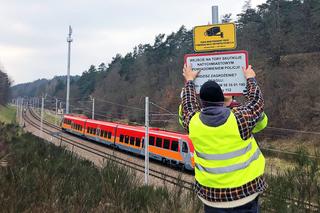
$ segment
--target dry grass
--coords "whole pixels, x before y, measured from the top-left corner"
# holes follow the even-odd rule
[[[49,144],[30,134],[24,134],[16,133],[17,127],[0,124],[0,144],[2,148],[2,156],[6,156],[5,166],[0,166],[0,209],[5,212],[138,212],[202,212],[202,204],[192,192],[186,193],[179,185],[173,188],[165,187],[145,186],[133,171],[115,164],[111,161],[107,161],[103,169],[98,169],[90,162],[78,158],[62,148]],[[267,164],[273,165],[283,172],[266,175],[269,188],[262,200],[262,209],[266,211],[277,209],[281,212],[306,212],[304,202],[319,204],[320,198],[319,162],[308,158],[306,150],[299,150],[295,164],[267,158]],[[296,200],[285,200],[289,197]]]
[[[181,187],[173,188],[149,186],[144,186],[134,171],[119,166],[108,160],[103,169],[96,168],[93,163],[78,158],[62,148],[49,144],[42,140],[30,134],[24,134],[20,136],[14,134],[15,127],[6,130],[6,133],[12,132],[13,137],[7,137],[3,142],[6,146],[5,154],[11,154],[6,159],[8,164],[4,167],[0,167],[0,208],[6,212],[123,212],[198,212],[202,207],[200,201],[191,193],[181,193]]]

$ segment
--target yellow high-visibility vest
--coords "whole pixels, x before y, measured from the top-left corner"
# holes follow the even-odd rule
[[[236,119],[232,112],[225,123],[217,127],[211,127],[203,124],[199,116],[201,112],[197,112],[192,118],[189,124],[189,136],[195,148],[194,156],[195,166],[195,178],[201,185],[214,188],[233,188],[241,186],[253,180],[264,173],[265,163],[265,159],[260,150],[253,136],[247,140],[243,140],[240,135]]]

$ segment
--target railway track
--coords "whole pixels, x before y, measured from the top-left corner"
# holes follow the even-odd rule
[[[144,173],[144,166],[120,157],[119,156],[115,156],[107,152],[105,152],[87,145],[80,143],[76,140],[66,137],[61,134],[57,134],[45,126],[49,126],[54,129],[60,131],[61,129],[55,125],[51,124],[44,120],[43,131],[44,133],[49,135],[60,140],[60,145],[62,142],[68,144],[72,146],[72,147],[76,147],[87,152],[101,157],[106,160],[110,160],[120,165],[122,165],[139,172]],[[169,183],[174,185],[178,185],[183,188],[192,191],[193,189],[193,183],[163,172],[158,171],[155,169],[149,168],[149,174],[150,176],[159,180],[165,183]],[[40,125],[36,122],[31,119],[26,115],[24,113],[23,119],[29,124],[37,129],[40,129]],[[39,121],[40,119],[33,111],[29,109],[30,115],[35,119]]]
[[[44,120],[43,132],[51,136],[59,139],[65,143],[69,144],[73,146],[81,149],[85,151],[101,157],[105,159],[110,160],[120,165],[122,165],[139,172],[144,173],[144,166],[138,164],[127,160],[122,158],[116,157],[108,153],[91,147],[87,145],[78,143],[78,141],[66,137],[60,134],[61,135],[54,134],[55,132],[50,130],[45,126],[48,126],[56,130],[61,131],[61,128],[49,122]],[[154,178],[158,179],[164,182],[170,183],[174,185],[178,185],[183,188],[192,191],[193,189],[193,183],[188,181],[182,180],[174,176],[152,169],[150,169],[149,175]],[[304,202],[305,210],[309,212],[319,212],[320,209],[318,205],[314,204],[315,203]],[[290,157],[298,155],[293,152],[288,152],[284,153],[277,150],[269,149],[265,149],[261,148],[261,150],[271,152],[275,152],[272,154],[281,154],[280,156],[286,155],[290,155]],[[35,122],[24,114],[24,120],[35,128],[39,129],[40,125]],[[38,121],[40,121],[40,117],[32,110],[28,110],[31,116]],[[292,203],[298,203],[297,199],[290,198],[282,201],[289,204]],[[267,197],[273,196],[272,191],[269,195],[263,194],[263,199],[270,199]],[[314,155],[309,157],[315,157]],[[288,156],[285,157],[288,158]]]
[[[295,152],[289,151],[279,150],[270,148],[260,147],[261,151],[267,156],[279,158],[280,159],[291,160],[298,156],[299,156],[299,154]],[[60,127],[49,122],[45,120],[43,120],[46,125],[51,127],[60,131],[61,129]],[[40,116],[36,114],[33,110],[30,110],[30,112],[35,119],[40,120]],[[312,159],[320,159],[320,157],[318,156],[312,155],[308,155],[306,156]],[[268,133],[270,133],[269,131]],[[263,134],[262,132],[261,134]]]

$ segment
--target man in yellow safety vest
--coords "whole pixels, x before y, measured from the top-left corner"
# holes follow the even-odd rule
[[[209,81],[202,85],[200,89],[200,103],[196,95],[193,81],[199,72],[192,71],[191,67],[185,64],[183,70],[183,75],[186,81],[185,86],[182,92],[182,125],[187,130],[195,148],[194,156],[195,164],[195,189],[198,196],[204,204],[204,212],[259,212],[258,196],[266,189],[267,185],[263,176],[265,164],[265,160],[252,134],[256,126],[260,130],[264,128],[267,123],[267,119],[263,112],[264,102],[261,91],[255,79],[255,73],[251,66],[243,70],[247,81],[246,103],[232,108],[227,108],[224,104],[224,96],[220,87],[215,81]]]

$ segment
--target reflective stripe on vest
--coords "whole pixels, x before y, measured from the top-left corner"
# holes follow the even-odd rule
[[[208,168],[204,167],[199,164],[195,164],[195,165],[200,171],[204,171],[210,173],[217,174],[221,174],[231,172],[238,170],[243,169],[249,166],[252,161],[257,160],[259,156],[261,153],[259,149],[259,147],[252,156],[246,161],[242,163],[236,164],[230,166],[215,168]]]
[[[252,143],[249,143],[249,145],[241,149],[231,152],[223,154],[210,154],[200,153],[195,150],[197,156],[200,158],[207,160],[225,160],[240,156],[248,152],[252,149]]]
[[[195,148],[194,156],[195,166],[195,179],[203,186],[214,188],[228,188],[239,187],[251,181],[264,173],[265,160],[253,136],[246,140],[242,140],[239,130],[238,124],[235,115],[231,112],[225,123],[216,127],[205,125],[200,118],[200,112],[197,112],[191,119],[189,125],[189,136]]]

